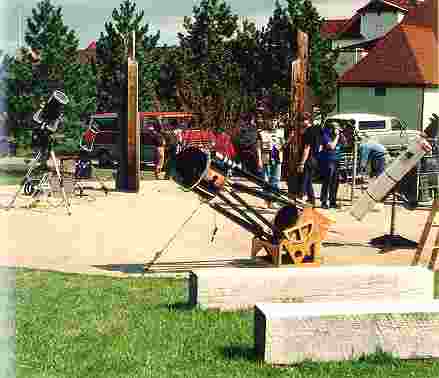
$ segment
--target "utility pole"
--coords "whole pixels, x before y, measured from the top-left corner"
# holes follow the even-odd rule
[[[123,84],[121,112],[119,114],[119,128],[120,126],[119,147],[120,158],[119,165],[119,172],[117,182],[117,188],[119,191],[132,192],[138,192],[140,188],[140,129],[138,113],[138,65],[135,59],[135,32],[133,31],[130,36],[127,48],[127,60],[124,67],[126,80]]]
[[[298,58],[292,62],[291,70],[292,76],[291,87],[290,110],[290,126],[288,132],[288,136],[294,133],[293,143],[289,144],[288,165],[288,193],[292,198],[296,198],[300,196],[302,191],[301,184],[301,174],[296,171],[303,151],[303,130],[305,107],[305,88],[307,84],[308,56],[308,35],[299,30],[297,34]]]

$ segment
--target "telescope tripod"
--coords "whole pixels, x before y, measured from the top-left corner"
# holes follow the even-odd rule
[[[30,165],[18,189],[10,202],[6,207],[6,210],[10,210],[14,205],[20,192],[24,190],[26,194],[30,194],[33,199],[33,203],[39,201],[39,197],[45,194],[49,197],[54,197],[55,195],[54,189],[51,182],[50,177],[51,172],[47,168],[47,156],[43,152],[41,148],[32,160]],[[60,190],[62,195],[62,199],[68,215],[71,215],[70,204],[66,194],[63,177],[61,174],[59,165],[54,150],[50,149],[49,155],[54,165]],[[28,191],[29,184],[33,181],[32,175],[37,168],[41,168],[45,171],[35,188],[35,190]]]

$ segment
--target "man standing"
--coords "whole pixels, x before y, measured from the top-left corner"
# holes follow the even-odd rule
[[[304,122],[304,129],[303,140],[304,148],[298,168],[298,172],[302,174],[302,193],[307,196],[307,201],[315,207],[315,197],[312,180],[314,175],[318,168],[319,155],[321,148],[321,131],[319,126],[312,124],[311,116],[309,113],[305,113]]]
[[[337,208],[338,177],[337,162],[338,155],[338,151],[341,147],[340,138],[340,124],[334,122],[324,127],[322,134],[322,149],[320,155],[320,166],[323,179],[320,198],[322,209]],[[329,207],[328,204],[328,196],[329,198]]]

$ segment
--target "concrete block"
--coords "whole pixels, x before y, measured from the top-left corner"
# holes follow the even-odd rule
[[[439,358],[439,300],[434,300],[429,302],[369,303],[338,302],[334,303],[310,303],[292,304],[272,303],[256,304],[255,309],[255,347],[258,358],[270,364],[296,364],[305,360],[320,361],[336,361],[356,359],[362,356],[382,351],[401,359]]]
[[[224,268],[202,269],[191,272],[189,283],[189,300],[191,304],[206,309],[217,309],[229,311],[243,309],[251,309],[258,302],[278,302],[282,303],[301,302],[320,302],[349,301],[353,302],[376,301],[390,302],[408,300],[432,300],[434,296],[434,273],[427,269],[419,266],[407,267],[363,266],[341,266],[286,268]]]

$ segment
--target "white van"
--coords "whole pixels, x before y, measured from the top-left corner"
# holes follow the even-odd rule
[[[332,121],[338,121],[343,126],[347,121],[351,120],[355,121],[355,128],[359,135],[371,137],[377,142],[383,145],[389,150],[395,150],[408,145],[413,140],[420,136],[420,132],[415,130],[407,130],[405,124],[395,117],[376,114],[362,113],[339,113],[327,116],[322,127]]]

